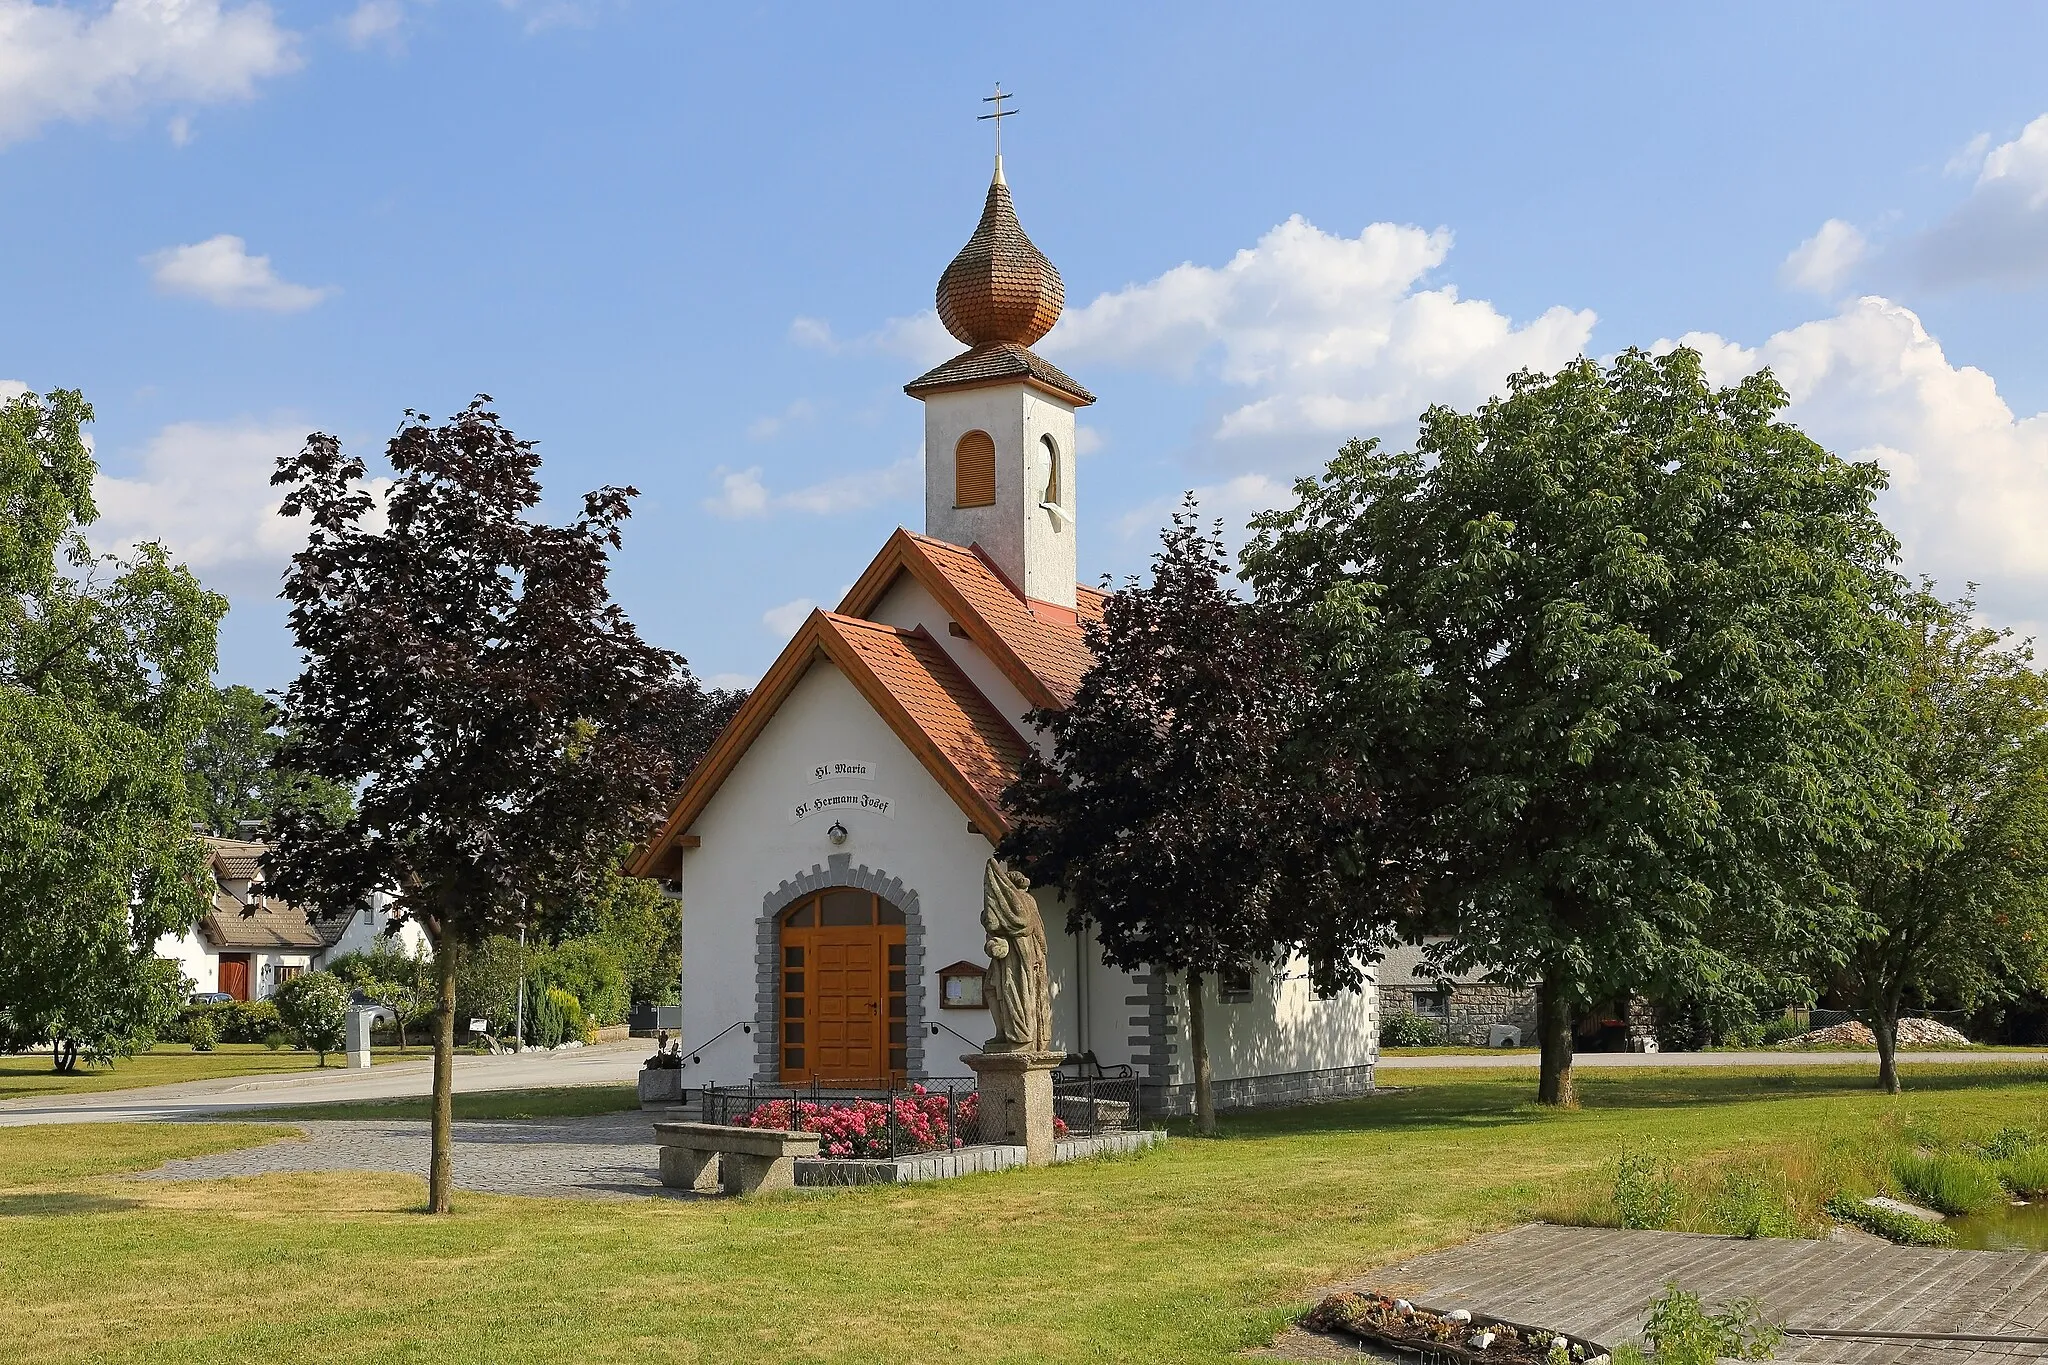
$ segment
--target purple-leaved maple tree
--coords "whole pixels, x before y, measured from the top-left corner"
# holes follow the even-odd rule
[[[421,924],[434,948],[437,982],[429,1212],[448,1211],[456,967],[466,947],[546,913],[564,887],[592,886],[617,869],[621,847],[645,835],[681,777],[706,699],[681,656],[645,642],[609,593],[607,569],[636,490],[606,486],[584,497],[581,517],[558,527],[533,518],[541,493],[535,444],[515,437],[482,396],[445,423],[411,412],[386,449],[395,479],[381,503],[368,489],[365,464],[328,435],[314,434],[297,455],[282,459],[271,482],[285,491],[283,514],[307,519],[310,536],[287,570],[283,593],[304,667],[284,695],[288,739],[277,761],[356,791],[354,815],[338,823],[331,805],[288,804],[277,814],[264,874],[273,894],[342,913],[378,889],[391,893],[402,916]]]

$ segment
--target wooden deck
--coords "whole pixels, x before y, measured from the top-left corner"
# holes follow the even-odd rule
[[[1462,1307],[1515,1321],[1573,1332],[1611,1345],[1637,1339],[1647,1303],[1670,1280],[1712,1304],[1747,1295],[1757,1296],[1769,1318],[1795,1328],[1934,1334],[2048,1336],[2048,1254],[1904,1248],[1882,1243],[1738,1238],[1531,1224],[1388,1267],[1330,1290],[1377,1289],[1440,1308]],[[2048,1357],[2048,1344],[1945,1340],[1913,1341],[1787,1335],[1777,1359],[1819,1365],[1951,1365]],[[1283,1341],[1274,1353],[1318,1359],[1310,1342],[1297,1354]]]

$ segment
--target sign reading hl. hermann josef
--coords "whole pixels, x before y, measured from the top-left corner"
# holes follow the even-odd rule
[[[865,792],[827,794],[802,801],[791,807],[790,822],[795,823],[813,814],[837,810],[858,810],[893,818],[894,800]]]

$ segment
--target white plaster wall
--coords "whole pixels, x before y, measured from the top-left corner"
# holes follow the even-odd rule
[[[925,398],[926,534],[959,546],[978,544],[1029,597],[1071,608],[1076,604],[1075,475],[1076,409],[1041,391],[1018,382],[931,394]],[[964,434],[977,429],[988,432],[996,446],[996,501],[991,507],[959,508],[954,505],[957,443]],[[1038,506],[1046,484],[1046,466],[1041,437],[1051,436],[1061,455],[1061,503],[1068,517],[1064,521]]]
[[[1208,1038],[1213,1079],[1222,1080],[1361,1066],[1377,1063],[1377,991],[1371,986],[1318,1001],[1314,996],[1306,959],[1296,957],[1277,969],[1261,964],[1252,971],[1252,1000],[1239,1004],[1221,1003],[1214,976],[1204,980]],[[1175,1083],[1192,1083],[1193,1076],[1183,984],[1176,982],[1174,989],[1180,993],[1178,1050],[1174,1056]]]
[[[269,999],[279,988],[275,970],[280,966],[288,966],[311,970],[312,955],[304,952],[263,953],[251,952],[251,1000]]]
[[[195,928],[180,935],[165,935],[158,940],[154,950],[157,957],[175,961],[184,975],[192,981],[191,993],[218,991],[218,960]]]
[[[690,829],[703,843],[683,855],[683,1045],[702,1059],[685,1070],[686,1083],[743,1082],[754,1074],[756,1037],[735,1028],[709,1048],[712,1037],[738,1021],[756,1024],[756,930],[766,893],[840,853],[917,891],[924,928],[922,972],[909,988],[924,992],[926,1074],[965,1075],[956,1058],[966,1048],[948,1033],[930,1036],[929,1022],[939,1021],[980,1043],[992,1032],[986,1011],[939,1011],[935,972],[956,960],[985,961],[979,919],[981,870],[991,850],[987,840],[968,831],[966,816],[833,664],[819,660],[799,682]],[[884,795],[895,803],[892,817],[857,810],[822,812],[791,824],[788,810],[800,800],[831,792],[858,790]],[[806,782],[815,763],[840,759],[868,762],[876,769],[872,783]],[[850,830],[847,844],[834,848],[826,835],[835,818]]]
[[[356,953],[369,953],[383,938],[391,897],[381,891],[372,894],[370,907],[355,911],[341,936],[334,944],[318,955],[318,966],[322,969],[335,960]],[[416,923],[409,921],[400,927],[392,946],[409,955],[418,956],[427,952],[427,940],[423,929]]]

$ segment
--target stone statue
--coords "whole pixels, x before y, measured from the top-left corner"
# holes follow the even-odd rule
[[[985,1050],[992,1053],[1011,1052],[1046,1053],[1052,1049],[1052,1017],[1047,941],[1042,918],[1025,875],[1008,869],[992,856],[985,865],[982,921],[990,962],[984,984],[984,998],[996,1030]]]

